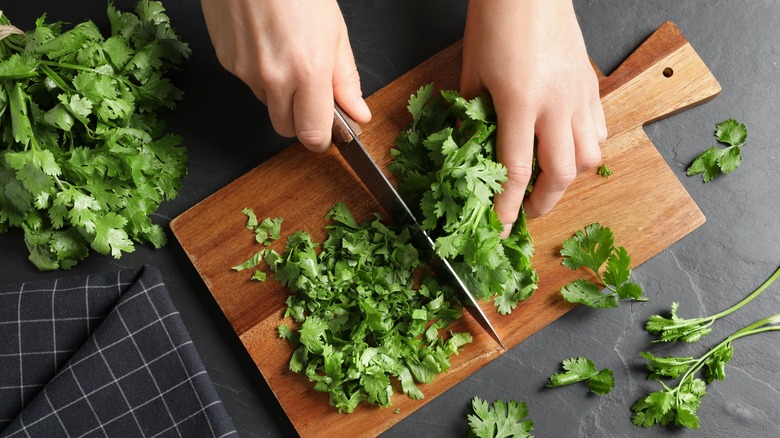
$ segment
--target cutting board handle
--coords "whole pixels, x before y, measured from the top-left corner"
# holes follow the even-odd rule
[[[713,98],[720,92],[721,88],[717,80],[674,23],[667,21],[646,40],[610,75],[605,76],[595,67],[599,81],[599,85],[610,137],[670,115]]]

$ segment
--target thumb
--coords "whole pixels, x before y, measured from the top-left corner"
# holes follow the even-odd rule
[[[359,76],[352,51],[346,31],[344,30],[337,49],[333,75],[333,87],[334,99],[345,112],[357,122],[362,124],[369,122],[372,116],[370,111],[362,96]]]

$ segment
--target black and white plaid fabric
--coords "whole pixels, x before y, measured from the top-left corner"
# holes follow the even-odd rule
[[[237,435],[182,321],[167,293],[159,271],[148,266],[137,269],[84,277],[0,287],[0,437],[221,437]]]

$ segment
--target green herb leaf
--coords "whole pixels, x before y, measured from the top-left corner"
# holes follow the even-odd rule
[[[559,387],[583,381],[588,381],[588,385],[591,391],[597,394],[602,395],[609,393],[614,385],[614,379],[612,371],[606,368],[598,371],[596,365],[592,360],[582,357],[565,359],[561,365],[565,372],[555,374],[550,377],[547,386],[550,387]]]
[[[687,175],[690,176],[701,173],[704,183],[711,181],[721,173],[730,173],[737,169],[742,160],[741,149],[745,142],[747,137],[747,130],[744,125],[738,122],[734,119],[729,119],[718,124],[715,134],[718,141],[729,146],[723,149],[716,147],[708,149],[698,156],[692,163],[687,170]]]
[[[586,280],[577,280],[563,287],[560,292],[565,300],[572,303],[578,303],[598,308],[619,307],[619,299],[645,300],[642,297],[642,288],[638,285],[628,281],[632,272],[631,263],[631,258],[624,247],[614,247],[614,235],[608,227],[602,227],[598,222],[586,226],[584,231],[579,229],[575,235],[564,242],[560,252],[563,257],[562,264],[572,270],[585,266],[593,272],[608,290],[607,294],[602,293],[600,287]],[[600,272],[602,266],[606,261],[606,267],[602,276]]]
[[[478,397],[474,397],[472,401],[473,414],[467,416],[470,427],[469,437],[490,438],[514,437],[519,438],[533,437],[530,432],[534,428],[531,420],[525,419],[528,415],[526,403],[513,401],[505,402],[497,399],[492,406]]]

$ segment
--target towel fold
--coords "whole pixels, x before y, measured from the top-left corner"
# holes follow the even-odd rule
[[[0,288],[0,437],[169,437],[220,437],[237,435],[183,323],[168,294],[159,271],[149,265],[140,268],[112,273],[28,283]]]

